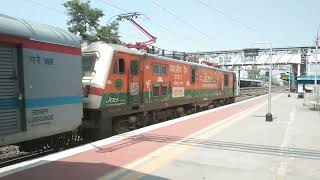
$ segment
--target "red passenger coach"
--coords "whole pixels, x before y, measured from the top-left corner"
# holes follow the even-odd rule
[[[93,132],[100,132],[100,135],[125,132],[131,129],[163,121],[202,110],[234,102],[235,96],[235,74],[232,72],[194,63],[154,55],[117,45],[99,43],[93,43],[82,49],[83,55],[84,72],[83,85],[85,96],[84,103],[85,111],[85,116],[84,120],[87,128],[90,127]]]

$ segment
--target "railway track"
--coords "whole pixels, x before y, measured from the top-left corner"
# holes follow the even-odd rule
[[[268,93],[268,87],[247,87],[245,88],[241,88],[240,90],[240,94],[237,98],[236,96],[236,102],[242,101],[248,99],[259,96],[263,95]],[[278,91],[285,90],[285,87],[280,87],[274,86],[276,87],[272,87],[272,92],[276,92]]]
[[[30,160],[48,155],[56,151],[52,149],[49,150],[48,150],[37,152],[28,153],[26,152],[18,152],[18,155],[13,156],[9,157],[1,158],[0,163],[0,168],[2,168],[11,165],[15,164],[29,160]]]
[[[42,151],[30,153],[22,152],[20,152],[18,147],[16,146],[7,146],[3,147],[0,147],[0,168],[19,163],[25,161],[30,160],[44,156],[52,153],[57,152],[57,151],[53,149],[49,149]],[[267,94],[268,92],[268,88],[266,87],[250,87],[248,88],[241,88],[240,91],[240,95],[236,98],[236,102],[242,101],[248,99],[262,95]],[[282,90],[284,90],[284,88],[278,87],[273,87],[272,90],[274,92]]]

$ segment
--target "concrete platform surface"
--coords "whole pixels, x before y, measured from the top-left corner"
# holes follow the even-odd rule
[[[265,122],[265,116],[267,108],[267,97],[265,96],[195,114],[141,129],[77,148],[43,158],[36,161],[9,167],[5,169],[0,169],[0,176],[4,179],[157,179],[244,179],[294,179],[298,180],[305,179],[320,179],[320,111],[314,111],[302,105],[302,100],[293,97],[289,98],[283,93],[273,94],[272,103],[272,111],[274,118],[274,122]]]

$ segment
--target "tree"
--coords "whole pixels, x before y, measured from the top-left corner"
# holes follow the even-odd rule
[[[119,26],[118,22],[112,22],[111,24],[106,26],[102,26],[99,28],[97,30],[95,38],[95,41],[102,41],[111,43],[116,44],[120,44],[121,42],[119,38],[120,38],[118,31],[119,27],[117,26]]]
[[[259,79],[260,77],[260,70],[255,66],[251,66],[253,67],[249,70],[248,71],[248,78],[251,79]]]
[[[118,32],[119,26],[118,22],[114,21],[108,25],[99,25],[99,21],[104,15],[103,11],[97,8],[91,8],[89,0],[85,1],[75,0],[69,0],[62,5],[66,8],[69,19],[67,20],[68,30],[75,34],[83,41],[85,40],[93,42],[98,41],[102,41],[110,43],[114,43],[118,44],[121,42],[120,37]]]

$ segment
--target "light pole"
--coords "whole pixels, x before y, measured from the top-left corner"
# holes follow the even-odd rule
[[[237,84],[237,95],[240,95],[240,81],[241,73],[240,75],[241,70],[239,66],[237,66],[238,75]]]
[[[316,36],[316,43],[315,58],[315,73],[314,77],[315,75],[314,84],[315,85],[314,92],[316,96],[317,94],[317,64],[318,58],[317,60],[318,53],[318,49],[319,33],[319,28],[318,28]],[[317,101],[318,103],[318,99],[317,97]]]
[[[292,65],[289,65],[289,75],[288,79],[289,89],[288,97],[292,96],[290,95],[291,91],[291,73]]]
[[[266,121],[268,122],[272,122],[273,120],[272,114],[271,111],[271,89],[272,73],[272,43],[271,41],[269,42],[257,42],[253,44],[268,44],[270,49],[269,64],[269,81],[268,85],[269,83],[268,99],[268,111],[266,115]]]

